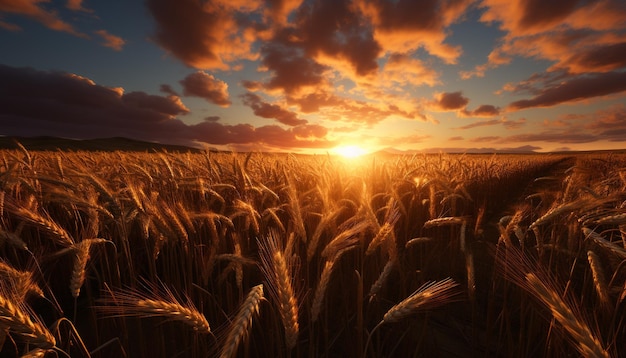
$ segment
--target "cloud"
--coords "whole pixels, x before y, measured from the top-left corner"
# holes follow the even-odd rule
[[[98,30],[94,33],[98,35],[103,39],[103,41],[102,45],[106,47],[108,47],[116,51],[121,51],[124,45],[125,45],[125,41],[120,37],[113,35],[109,33],[105,30]]]
[[[452,129],[464,129],[462,130],[470,129],[478,127],[489,126],[498,125],[503,123],[503,120],[499,119],[493,119],[495,120],[480,121],[468,124],[460,127],[454,128]]]
[[[63,32],[69,33],[76,36],[87,37],[87,35],[82,33],[77,30],[70,24],[62,20],[59,16],[58,12],[46,9],[43,5],[41,0],[13,0],[9,1],[5,0],[0,2],[0,13],[8,13],[27,17],[40,23],[50,29]],[[14,29],[19,29],[18,25],[7,23],[6,22],[4,28]]]
[[[186,96],[200,97],[211,103],[217,104],[222,107],[228,107],[232,103],[229,98],[228,88],[228,84],[203,71],[197,71],[187,76],[182,80],[180,82],[183,87],[183,94]]]
[[[303,6],[298,10],[296,24],[297,31],[295,35],[301,43],[306,53],[315,58],[320,54],[347,61],[357,75],[364,76],[376,72],[378,68],[377,59],[382,49],[379,43],[374,39],[371,27],[364,22],[360,13],[354,11],[354,7],[349,1],[340,0],[336,1],[321,1],[315,2],[310,6]]]
[[[156,22],[156,33],[153,38],[157,43],[187,65],[200,69],[229,69],[232,62],[243,59],[255,60],[257,56],[251,45],[257,39],[249,33],[254,30],[236,15],[235,6],[240,5],[241,9],[250,11],[251,9],[235,2],[231,3],[219,1],[212,1],[202,2],[194,0],[164,1],[160,0],[149,0],[145,3]]]
[[[81,11],[90,13],[94,11],[88,9],[83,6],[83,0],[67,0],[66,7],[68,9],[74,11]]]
[[[481,105],[475,109],[471,111],[464,109],[460,111],[460,115],[467,117],[492,117],[500,114],[500,110],[498,107],[491,105]]]
[[[462,109],[469,103],[469,99],[463,96],[461,91],[457,91],[459,92],[441,93],[436,95],[434,100],[431,104],[433,108],[438,110],[445,111],[458,110]]]
[[[262,145],[291,150],[302,148],[329,148],[337,143],[326,139],[327,130],[322,126],[305,124],[286,129],[276,125],[257,127],[247,124],[220,124],[216,117],[210,117],[201,123],[189,125],[176,118],[189,112],[178,96],[172,95],[165,97],[138,92],[124,93],[123,89],[104,87],[86,78],[69,73],[40,71],[29,68],[18,68],[0,65],[0,119],[2,123],[1,135],[39,136],[44,135],[83,139],[120,136],[164,143],[191,145],[202,143],[221,145],[239,144]]]
[[[357,1],[359,9],[370,21],[374,27],[374,37],[386,52],[410,52],[422,47],[432,55],[440,58],[447,63],[455,63],[462,52],[460,46],[454,46],[444,43],[447,36],[446,30],[448,26],[458,20],[471,4],[472,0],[443,1],[431,0],[419,1],[405,0],[395,1],[369,0]]]
[[[460,127],[452,128],[453,129],[458,129],[465,130],[480,127],[490,126],[501,125],[510,130],[517,129],[521,128],[526,123],[526,119],[524,118],[512,121],[505,118],[495,119],[490,120],[478,121]]]
[[[470,141],[475,142],[492,142],[496,141],[502,137],[498,136],[483,136],[481,137],[476,137],[471,139]]]
[[[162,84],[160,87],[160,91],[167,94],[176,96],[180,96],[170,85],[166,84]]]
[[[258,95],[251,93],[242,94],[243,103],[253,109],[254,114],[260,117],[267,118],[273,118],[283,124],[290,126],[296,126],[306,124],[306,120],[298,118],[298,115],[294,112],[289,111],[275,104],[271,104],[263,101]]]
[[[385,64],[381,76],[381,84],[387,83],[390,87],[400,85],[406,85],[419,86],[425,84],[431,86],[439,84],[438,73],[433,69],[427,66],[420,60],[403,53],[392,53]]]
[[[487,63],[477,66],[473,71],[460,72],[461,78],[482,77],[486,70],[510,63],[512,57],[517,56],[547,60],[553,63],[548,71],[556,71],[565,70],[570,73],[577,74],[588,72],[609,72],[626,66],[625,54],[626,50],[625,31],[626,5],[622,0],[580,1],[561,0],[548,2],[536,0],[483,0],[480,5],[484,10],[480,20],[487,23],[496,23],[505,34],[499,42],[501,44],[490,53]]]
[[[189,126],[187,132],[190,139],[218,145],[235,145],[248,144],[245,148],[250,148],[250,144],[292,150],[295,148],[330,148],[336,145],[336,143],[325,139],[326,130],[322,127],[315,125],[306,125],[285,129],[276,125],[272,125],[257,127],[247,124],[227,125],[214,122],[205,121],[196,125]]]
[[[525,133],[511,136],[503,137],[500,142],[504,143],[513,142],[530,142],[575,143],[589,143],[602,141],[617,142],[626,142],[626,106],[623,104],[618,104],[611,107],[586,114],[566,115],[562,115],[552,121],[546,121],[543,125],[543,130],[532,133]]]
[[[600,96],[604,96],[625,91],[626,91],[626,72],[616,72],[614,73],[605,73],[587,76],[578,77],[556,85],[539,90],[533,98],[515,101],[508,105],[508,110],[516,110],[535,107],[547,107],[557,105],[563,103],[579,101]]]
[[[263,65],[273,72],[271,78],[263,86],[269,90],[281,90],[288,94],[295,94],[307,88],[315,88],[321,85],[325,85],[327,81],[324,74],[329,68],[318,63],[312,59],[307,57],[298,48],[283,45],[276,43],[271,43],[264,46],[262,50],[264,56],[262,60]]]

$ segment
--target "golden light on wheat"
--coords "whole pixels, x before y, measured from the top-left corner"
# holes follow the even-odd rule
[[[22,148],[0,151],[0,322],[3,356],[126,356],[130,357],[343,356],[366,357],[399,356],[624,356],[626,277],[626,156],[614,154],[465,156],[455,155],[378,156],[351,167],[337,156],[307,156],[249,153],[36,152]]]
[[[369,151],[362,147],[358,145],[352,144],[348,144],[344,145],[340,145],[332,149],[332,153],[336,154],[344,158],[349,159],[353,159],[358,158],[364,155],[369,153]]]

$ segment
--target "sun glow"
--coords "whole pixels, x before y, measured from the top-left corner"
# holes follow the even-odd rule
[[[367,150],[366,150],[359,146],[355,145],[342,145],[333,149],[334,153],[344,157],[347,158],[355,158],[359,157],[368,153]]]

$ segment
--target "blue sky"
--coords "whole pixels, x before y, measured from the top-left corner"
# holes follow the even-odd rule
[[[0,75],[0,135],[42,136],[49,135],[77,138],[123,136],[144,140],[236,150],[269,150],[322,153],[347,145],[359,145],[369,152],[390,147],[400,150],[533,150],[537,151],[615,149],[626,148],[626,5],[624,1],[455,0],[395,1],[373,0],[331,1],[275,0],[203,1],[189,0],[105,1],[71,0],[66,1],[0,0]]]

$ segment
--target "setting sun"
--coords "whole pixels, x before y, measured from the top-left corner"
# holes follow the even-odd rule
[[[356,145],[343,145],[337,147],[333,150],[335,154],[337,154],[346,158],[356,158],[368,153],[365,149]]]

